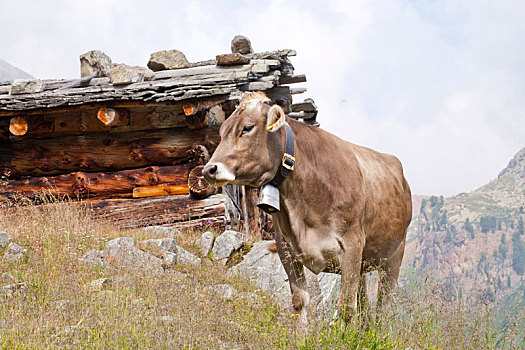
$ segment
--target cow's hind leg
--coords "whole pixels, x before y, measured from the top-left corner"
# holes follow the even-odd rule
[[[405,243],[404,240],[394,255],[390,258],[380,267],[379,272],[378,298],[377,303],[377,311],[381,312],[384,307],[389,301],[391,297],[394,288],[397,282],[402,261],[405,247]]]
[[[276,235],[276,243],[279,256],[282,263],[288,276],[292,295],[292,305],[294,309],[300,316],[301,320],[305,323],[307,322],[307,307],[309,303],[309,296],[305,274],[303,265],[297,260],[288,244],[283,240],[282,235],[278,232]]]

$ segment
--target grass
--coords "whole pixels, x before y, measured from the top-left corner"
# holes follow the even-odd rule
[[[438,285],[418,280],[397,291],[391,306],[380,320],[372,321],[365,328],[359,320],[346,326],[326,319],[314,319],[306,329],[299,328],[295,316],[275,303],[271,297],[257,290],[249,282],[226,274],[226,268],[210,262],[197,267],[178,266],[157,277],[123,270],[112,271],[91,267],[78,261],[89,249],[101,249],[108,240],[118,236],[129,236],[139,239],[145,235],[141,230],[122,230],[93,221],[86,210],[58,203],[37,207],[11,208],[0,217],[0,228],[9,232],[13,240],[27,249],[27,259],[18,263],[0,263],[0,274],[8,272],[19,282],[27,283],[27,293],[0,297],[0,349],[87,348],[92,349],[127,348],[250,349],[451,349],[523,348],[523,335],[506,322],[507,332],[503,336],[496,331],[494,314],[490,305],[479,304],[469,307],[457,300],[449,300]],[[226,300],[216,297],[211,286],[229,282],[244,296]],[[176,237],[178,244],[196,254],[195,242],[201,232],[189,230]],[[86,283],[104,277],[110,278],[114,283],[103,291],[90,291],[83,287]],[[524,316],[515,322],[523,324]],[[9,283],[2,281],[0,287]]]

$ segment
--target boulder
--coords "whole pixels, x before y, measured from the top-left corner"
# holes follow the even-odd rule
[[[233,298],[237,293],[237,291],[232,285],[228,284],[216,284],[218,285],[209,286],[205,288],[206,291],[213,294],[217,297],[221,299],[228,300],[233,300]]]
[[[249,58],[238,53],[234,53],[230,54],[221,54],[216,56],[217,66],[224,66],[241,65],[250,63],[250,58]]]
[[[98,250],[93,250],[95,249],[88,251],[81,259],[80,257],[80,261],[86,264],[96,267],[104,267],[105,264],[104,251]]]
[[[0,232],[0,250],[7,248],[7,247],[11,242],[12,241],[9,235],[5,232]]]
[[[6,296],[11,297],[19,295],[26,295],[28,290],[27,285],[24,283],[15,283],[13,284],[7,285],[1,288],[0,291],[0,295],[3,295],[2,294]]]
[[[241,35],[236,35],[233,39],[231,43],[231,49],[232,53],[238,53],[244,55],[254,53],[250,40],[246,37]]]
[[[163,50],[151,54],[147,66],[153,71],[169,70],[180,69],[189,67],[189,63],[184,54],[177,50]]]
[[[269,241],[262,242],[256,242],[240,263],[229,270],[229,274],[234,274],[239,275],[255,283],[256,287],[262,291],[273,296],[277,303],[285,308],[291,308],[291,294],[287,275],[277,253],[271,253],[268,249]],[[325,273],[321,273],[317,276],[305,268],[305,272],[312,304],[318,311],[329,312],[333,310],[340,287],[340,276],[336,274]]]
[[[116,268],[121,268],[135,270],[155,274],[159,274],[163,272],[163,264],[162,260],[152,255],[141,250],[133,245],[133,239],[129,237],[122,237],[109,241],[104,248],[104,257],[108,264]]]
[[[124,64],[113,64],[110,71],[110,79],[113,85],[129,84],[134,83],[142,82],[154,79],[155,76],[153,71],[145,67],[135,66],[131,66]]]
[[[243,240],[243,234],[235,231],[228,230],[215,239],[215,242],[212,249],[213,256],[215,260],[222,264],[226,265],[229,260],[233,255],[237,251],[241,249],[244,243]]]
[[[24,257],[27,251],[23,248],[17,244],[13,242],[10,242],[4,254],[3,259],[4,261],[11,262],[17,262],[21,261]]]
[[[177,248],[176,241],[172,238],[163,238],[161,239],[150,239],[142,241],[138,243],[139,248],[159,258],[163,259],[164,263],[168,266],[172,266],[176,263],[177,259]]]
[[[177,247],[176,260],[177,264],[188,265],[197,266],[201,264],[201,259],[196,256],[193,254],[180,247]]]
[[[255,242],[249,253],[244,256],[243,261],[230,269],[228,273],[237,274],[255,283],[256,287],[262,291],[273,296],[280,306],[289,306],[291,303],[291,294],[288,282],[288,277],[277,254],[273,253],[268,250],[268,242]]]
[[[212,250],[215,239],[214,234],[209,231],[205,231],[201,236],[199,244],[200,245],[201,255],[204,257],[208,256],[208,255],[211,251]]]
[[[14,276],[12,274],[8,272],[3,272],[5,273],[0,274],[0,283],[13,283],[15,280]]]
[[[12,82],[10,93],[11,95],[24,94],[35,93],[43,91],[44,85],[43,81],[37,79],[35,80],[21,79],[17,79]]]
[[[103,290],[107,290],[113,286],[113,282],[111,279],[107,278],[102,278],[87,283],[83,286],[85,291],[90,292],[99,292]]]
[[[99,50],[93,50],[80,55],[81,71],[81,77],[85,77],[87,76],[94,75],[98,77],[104,77],[109,76],[112,64],[111,58],[103,52]]]

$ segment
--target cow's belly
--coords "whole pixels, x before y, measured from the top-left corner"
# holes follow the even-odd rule
[[[313,272],[317,274],[324,271],[329,272],[335,272],[339,270],[339,257],[342,251],[342,242],[340,237],[335,234],[321,234],[317,231],[313,232],[313,230],[306,230],[302,237],[295,236],[295,242],[291,242],[296,259]]]

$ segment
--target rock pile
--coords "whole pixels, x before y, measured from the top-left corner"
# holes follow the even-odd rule
[[[117,269],[125,269],[139,271],[152,274],[161,274],[166,269],[176,264],[191,265],[200,265],[201,259],[177,245],[175,239],[171,238],[164,238],[146,239],[135,244],[134,239],[130,237],[119,237],[108,242],[105,246],[103,250],[89,250],[80,260],[87,264],[98,267],[105,267]]]

